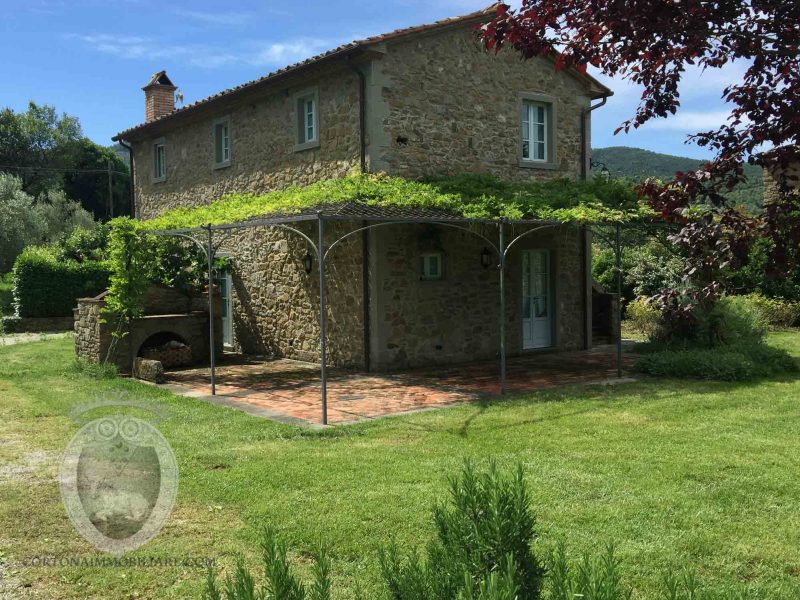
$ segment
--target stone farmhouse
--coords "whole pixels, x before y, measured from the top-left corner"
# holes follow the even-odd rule
[[[477,13],[362,39],[181,108],[174,107],[175,86],[165,72],[156,73],[145,87],[145,123],[122,132],[113,139],[131,147],[135,216],[149,219],[175,207],[203,205],[234,191],[259,193],[362,171],[414,178],[468,172],[489,173],[510,180],[587,177],[592,113],[613,92],[586,74],[573,70],[556,71],[552,59],[522,61],[512,52],[488,53],[477,42],[475,28],[494,14],[491,7]],[[498,353],[498,273],[482,239],[458,228],[404,223],[358,231],[336,247],[327,265],[329,364],[368,370],[384,370],[493,357]],[[229,234],[222,248],[231,258],[231,272],[221,276],[225,344],[238,351],[306,360],[318,360],[317,280],[307,267],[307,242],[290,232],[269,227],[245,229]],[[553,226],[521,239],[506,262],[508,351],[512,354],[549,349],[583,349],[592,345],[592,293],[590,232],[582,227]],[[329,226],[332,237],[361,229],[363,222],[340,220]],[[311,223],[300,224],[312,236]]]

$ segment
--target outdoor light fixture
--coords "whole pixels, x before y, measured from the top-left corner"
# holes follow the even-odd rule
[[[313,260],[311,255],[308,252],[303,258],[302,260],[304,269],[307,274],[310,274],[312,269],[312,264]]]
[[[488,268],[490,266],[491,256],[490,252],[488,248],[484,247],[481,253],[481,264],[484,268]]]

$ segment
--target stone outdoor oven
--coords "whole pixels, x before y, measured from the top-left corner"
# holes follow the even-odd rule
[[[144,314],[132,322],[129,334],[119,340],[109,360],[119,368],[122,373],[131,373],[134,360],[138,357],[161,361],[165,368],[209,363],[209,329],[207,296],[203,294],[190,295],[165,286],[153,286],[146,292]],[[115,321],[112,315],[103,315],[106,292],[96,297],[79,299],[75,314],[76,353],[80,357],[95,364],[105,361],[112,341]],[[215,346],[219,356],[223,351],[221,315],[219,293],[215,290]]]

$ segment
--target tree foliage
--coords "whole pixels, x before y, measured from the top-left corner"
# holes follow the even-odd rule
[[[683,290],[668,289],[658,298],[663,309],[678,318],[692,320],[695,307],[705,309],[718,300],[726,287],[725,272],[745,264],[755,239],[764,238],[770,241],[768,265],[776,277],[794,269],[800,260],[800,195],[791,193],[788,167],[800,160],[800,3],[781,0],[703,0],[631,2],[608,0],[523,0],[520,8],[513,10],[506,4],[499,4],[495,18],[481,29],[482,40],[488,49],[512,48],[526,58],[555,55],[557,68],[572,67],[584,72],[590,64],[610,76],[618,76],[645,87],[636,113],[620,125],[618,132],[638,128],[654,118],[668,118],[680,109],[680,85],[683,74],[689,66],[703,69],[720,68],[737,60],[748,65],[740,81],[732,82],[723,92],[723,99],[731,105],[731,117],[717,129],[693,134],[691,141],[715,151],[715,158],[699,169],[677,173],[670,183],[649,180],[639,188],[662,218],[684,227],[673,239],[683,252],[685,273],[692,285]],[[780,174],[781,198],[765,207],[764,215],[754,218],[737,211],[724,195],[745,181],[744,162],[770,168]],[[761,152],[765,144],[775,148],[767,153]]]
[[[65,114],[58,114],[54,107],[30,102],[25,112],[16,112],[9,108],[0,110],[0,172],[6,171],[21,178],[23,191],[34,197],[54,189],[63,189],[69,198],[77,201],[97,218],[104,218],[108,213],[108,179],[105,172],[110,162],[113,171],[126,174],[113,176],[114,215],[127,214],[129,210],[129,187],[128,166],[112,149],[100,146],[83,136],[78,118]]]
[[[68,199],[63,192],[50,190],[42,192],[36,200],[24,191],[22,180],[18,177],[0,172],[0,230],[2,234],[2,243],[0,243],[0,274],[10,270],[16,258],[26,246],[53,242],[77,228],[92,228],[94,223],[90,214],[81,208],[79,204]]]

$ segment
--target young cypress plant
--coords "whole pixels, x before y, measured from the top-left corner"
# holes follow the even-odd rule
[[[225,580],[223,593],[218,584],[213,570],[209,568],[203,600],[330,600],[331,583],[330,578],[330,561],[326,550],[320,546],[312,552],[314,581],[308,590],[293,572],[288,559],[287,547],[272,528],[264,528],[261,546],[264,569],[264,581],[258,587],[254,577],[249,571],[241,558],[237,562],[234,572]]]
[[[448,502],[435,506],[433,514],[437,537],[428,545],[426,560],[422,560],[416,551],[403,558],[394,544],[381,551],[380,559],[384,582],[392,600],[443,600],[483,598],[504,598],[513,591],[512,600],[534,600],[539,598],[542,578],[544,572],[532,549],[535,534],[535,520],[530,508],[530,501],[521,466],[513,476],[504,476],[493,462],[486,472],[478,473],[468,461],[458,475],[451,480]]]

